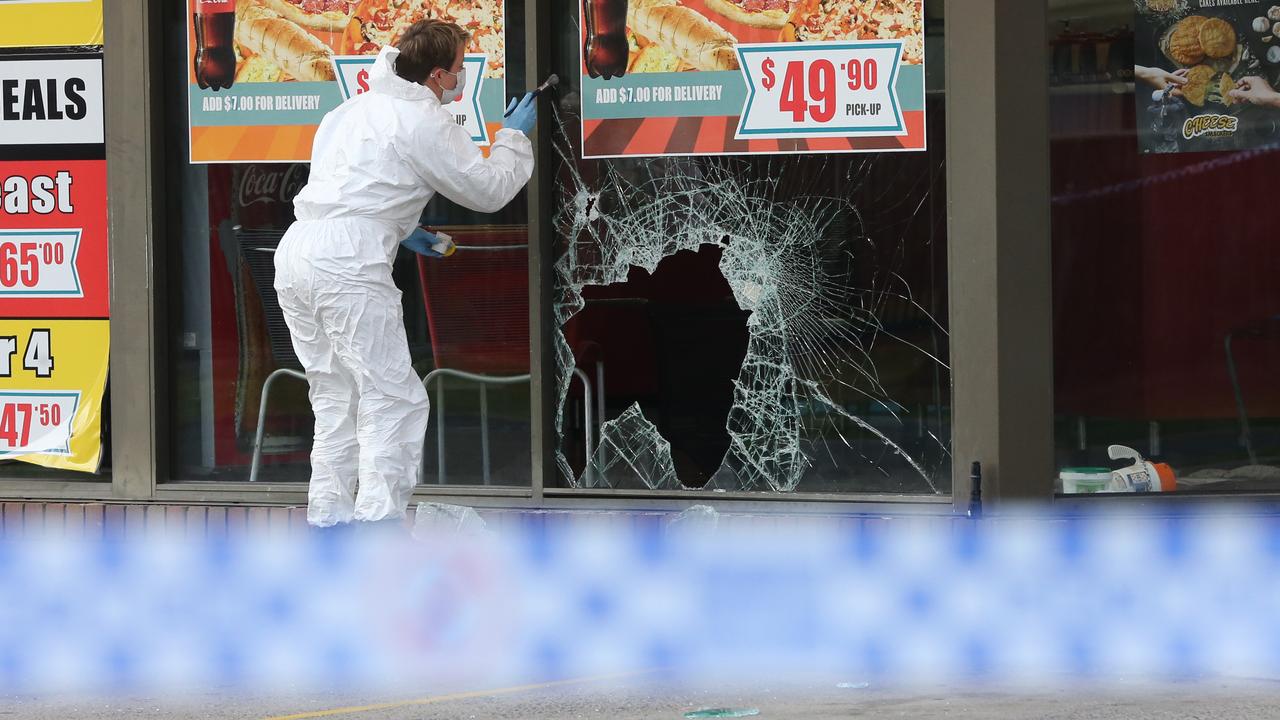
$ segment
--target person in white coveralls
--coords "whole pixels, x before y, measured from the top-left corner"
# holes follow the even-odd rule
[[[429,411],[428,395],[411,365],[399,291],[392,281],[392,265],[400,244],[426,255],[436,238],[416,227],[425,205],[438,192],[455,203],[480,212],[496,212],[508,204],[531,177],[535,160],[528,135],[536,124],[536,96],[529,94],[513,104],[486,157],[444,106],[461,98],[467,81],[463,60],[468,34],[457,25],[428,19],[411,26],[395,45],[382,48],[369,75],[370,88],[325,115],[314,140],[309,181],[294,200],[296,219],[282,239],[275,257],[275,288],[298,357],[305,368],[315,420],[307,521],[323,528],[352,521],[402,521],[417,480]]]

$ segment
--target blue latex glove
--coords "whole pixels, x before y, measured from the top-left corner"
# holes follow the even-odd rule
[[[537,97],[530,91],[518,102],[513,98],[507,109],[510,114],[505,118],[503,124],[504,128],[517,130],[528,136],[535,127],[537,119]]]
[[[428,257],[441,258],[452,253],[442,253],[435,250],[432,246],[441,242],[442,238],[420,226],[413,231],[410,236],[401,241],[401,245],[414,252]]]

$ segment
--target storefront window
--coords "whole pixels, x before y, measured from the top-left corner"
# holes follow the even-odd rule
[[[56,8],[28,3],[0,3],[0,202],[0,473],[11,479],[108,481],[111,462],[108,387],[111,334],[111,313],[107,195],[103,14],[102,2],[82,2]]]
[[[807,26],[722,15],[699,1],[669,7],[640,0],[555,0],[555,17],[583,16],[582,23],[555,22],[554,68],[561,80],[555,123],[557,154],[555,296],[558,406],[558,482],[565,487],[596,489],[948,494],[950,490],[950,376],[948,364],[941,2],[895,2],[885,2],[858,20],[858,38],[901,40],[902,56],[881,64],[832,46],[827,59],[765,52],[765,61],[723,50],[722,44],[849,38],[808,37]],[[824,102],[827,89],[877,86],[876,69],[896,78],[906,130],[878,138],[864,128],[837,138],[814,133],[833,118]],[[787,106],[789,93],[807,93],[813,108],[795,106],[781,117],[794,128],[748,137],[758,118],[738,118],[745,97],[740,62],[757,72],[759,103]]]
[[[1280,116],[1273,89],[1280,80],[1280,12],[1271,1],[1214,2],[1207,0],[1051,0],[1052,203],[1057,459],[1065,492],[1170,490],[1212,492],[1280,489],[1280,386],[1273,375],[1280,352],[1280,293],[1277,289],[1269,179],[1280,139]],[[1144,472],[1110,474],[1140,456]]]
[[[307,181],[310,143],[320,116],[361,84],[359,69],[377,47],[352,43],[360,21],[326,29],[318,23],[274,22],[269,26],[320,54],[317,62],[279,55],[249,31],[260,26],[264,9],[243,1],[235,15],[205,17],[187,12],[188,3],[167,3],[165,19],[170,218],[168,246],[173,478],[180,480],[306,482],[313,425],[305,381],[283,371],[300,371],[273,289],[273,251],[294,218],[292,199]],[[457,371],[431,383],[432,412],[426,438],[423,484],[521,486],[530,482],[527,204],[523,194],[498,213],[482,216],[437,197],[425,209],[421,223],[450,234],[459,248],[451,257],[425,259],[401,249],[392,274],[403,295],[403,312],[415,369],[423,378],[438,370]],[[503,27],[475,34],[477,49],[493,56],[476,68],[477,103],[499,101],[524,89],[523,2],[507,5]],[[229,61],[210,49],[208,73],[230,76],[232,85],[216,92],[200,90],[192,53],[200,45],[234,54]],[[261,460],[255,476],[252,471],[256,447]],[[351,58],[348,65],[330,63],[332,57]],[[493,39],[505,30],[506,46]],[[489,131],[498,124],[491,109]]]

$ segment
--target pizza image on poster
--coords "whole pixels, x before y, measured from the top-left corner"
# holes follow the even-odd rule
[[[924,0],[580,0],[583,157],[925,150],[924,120]]]
[[[418,20],[434,18],[458,24],[470,34],[466,52],[469,81],[463,100],[446,106],[479,144],[486,145],[501,125],[505,74],[505,33],[502,0],[188,0],[188,78],[191,162],[308,162],[315,133],[324,115],[350,97],[368,89],[367,74],[382,46],[396,43],[402,33]]]
[[[1280,5],[1274,0],[1136,0],[1135,68],[1138,136],[1142,153],[1170,153],[1238,150],[1274,144],[1280,137],[1280,43]]]

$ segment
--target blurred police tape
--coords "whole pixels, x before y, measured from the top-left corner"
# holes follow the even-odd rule
[[[1268,676],[1280,672],[1280,520],[1237,509],[1158,517],[1103,514],[1069,518],[1031,515],[974,521],[945,518],[798,519],[789,523],[689,521],[668,525],[623,515],[529,515],[517,531],[488,532],[467,517],[418,529],[414,537],[349,531],[212,540],[156,537],[126,542],[84,542],[49,537],[0,543],[0,692],[183,690],[212,687],[250,691],[379,686],[452,687],[654,670],[690,677],[806,678],[816,673],[898,685],[969,680],[1014,683],[1184,678],[1207,675]]]

